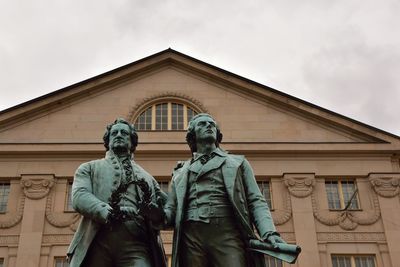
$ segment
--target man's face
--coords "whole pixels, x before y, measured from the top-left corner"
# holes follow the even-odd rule
[[[129,152],[131,148],[132,144],[131,145],[130,130],[129,125],[121,123],[116,123],[118,124],[113,125],[110,131],[109,146],[111,150],[116,151],[124,151]]]
[[[207,141],[211,143],[215,143],[217,138],[217,132],[216,123],[212,118],[205,116],[203,117],[199,117],[195,122],[195,129],[194,129],[197,141]]]

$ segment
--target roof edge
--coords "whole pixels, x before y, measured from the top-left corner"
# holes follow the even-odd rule
[[[67,91],[91,82],[95,80],[112,74],[131,67],[140,63],[167,53],[172,53],[205,66],[235,78],[272,92],[279,95],[293,100],[320,110],[327,113],[367,128],[400,140],[400,136],[375,127],[357,120],[327,109],[312,103],[288,94],[273,88],[249,79],[239,75],[197,59],[171,48],[169,48],[156,53],[119,67],[73,84],[35,98],[0,111],[0,116],[7,113],[41,100]]]

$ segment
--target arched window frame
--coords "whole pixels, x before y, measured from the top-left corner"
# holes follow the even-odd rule
[[[196,101],[190,101],[188,97],[166,96],[168,97],[157,97],[146,102],[140,105],[140,107],[135,107],[136,111],[130,116],[133,124],[137,125],[137,121],[142,113],[146,111],[151,107],[151,129],[136,129],[139,131],[186,131],[188,123],[187,117],[187,113],[189,109],[193,110],[196,114],[200,113],[207,112],[202,106],[201,104]],[[183,129],[172,129],[172,104],[176,103],[183,106]],[[167,104],[167,125],[166,129],[156,129],[156,106],[161,104]]]

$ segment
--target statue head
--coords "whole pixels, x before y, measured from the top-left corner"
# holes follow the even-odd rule
[[[106,151],[111,150],[115,152],[124,151],[127,153],[133,153],[137,147],[138,141],[138,136],[134,127],[134,126],[124,119],[119,118],[114,121],[114,123],[110,124],[106,127],[106,131],[103,137],[104,144]]]
[[[208,114],[204,113],[200,113],[193,117],[189,122],[186,136],[186,140],[190,148],[192,153],[197,151],[197,144],[200,140],[206,142],[211,142],[215,143],[216,147],[218,147],[222,140],[223,136],[215,120]]]

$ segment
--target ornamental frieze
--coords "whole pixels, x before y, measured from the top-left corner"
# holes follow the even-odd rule
[[[7,213],[3,214],[0,215],[0,229],[10,228],[16,225],[22,220],[25,202],[25,195],[21,195],[19,200],[18,203],[17,210],[15,211],[8,211]]]
[[[21,178],[21,186],[23,190],[25,196],[31,199],[41,199],[48,195],[49,191],[53,187],[54,183],[54,175],[50,175],[46,174],[48,175],[22,175]]]
[[[282,225],[289,221],[291,219],[292,215],[292,208],[291,203],[290,194],[286,192],[285,194],[284,207],[283,209],[276,209],[271,212],[272,217],[275,225]]]
[[[369,180],[373,189],[379,196],[388,198],[393,197],[399,195],[400,187],[400,173],[371,173],[369,176]]]
[[[72,231],[76,231],[78,225],[80,220],[81,216],[79,213],[75,212],[69,212],[67,213],[63,211],[54,211],[54,207],[53,206],[54,200],[55,190],[52,190],[47,199],[45,213],[46,219],[51,225],[56,227],[61,228],[69,227]]]
[[[378,221],[380,217],[380,211],[378,199],[377,195],[372,192],[370,194],[372,198],[373,205],[372,209],[368,210],[359,211],[349,210],[342,210],[332,211],[328,209],[321,209],[318,202],[318,197],[314,191],[311,196],[313,212],[316,219],[321,223],[325,225],[332,226],[337,225],[343,229],[348,231],[356,229],[358,225],[371,225]]]
[[[346,233],[340,232],[319,232],[321,233],[317,233],[317,241],[334,242],[385,242],[386,240],[385,234],[381,232],[344,232]]]

